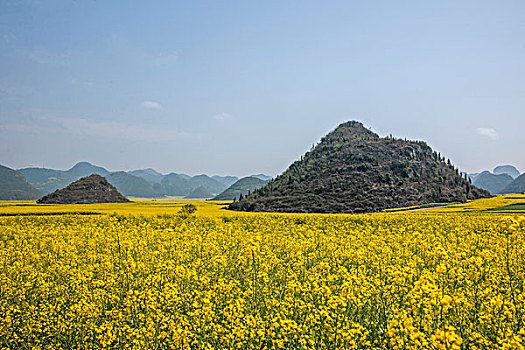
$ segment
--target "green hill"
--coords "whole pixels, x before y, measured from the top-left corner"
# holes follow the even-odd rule
[[[269,180],[262,180],[256,177],[251,176],[240,179],[227,189],[212,199],[215,200],[238,200],[241,194],[244,196],[262,187],[267,184]]]
[[[168,196],[184,196],[188,195],[192,188],[187,179],[179,174],[171,173],[164,176],[160,184],[159,190],[164,194]]]
[[[509,175],[507,173],[493,174],[487,171],[484,171],[476,176],[472,182],[473,185],[479,188],[486,190],[492,194],[500,193],[503,189],[513,181],[513,178]]]
[[[282,174],[244,199],[233,203],[228,207],[233,210],[287,212],[355,213],[379,211],[388,208],[400,207],[441,202],[463,202],[469,199],[491,196],[489,193],[472,185],[460,175],[459,171],[422,141],[406,141],[390,137],[382,138],[366,128],[359,122],[351,121],[342,124],[323,138],[320,143],[294,163]]]
[[[125,196],[129,196],[149,198],[157,197],[158,193],[154,190],[152,185],[144,179],[140,177],[132,175],[125,172],[122,171],[118,172],[114,172],[109,174],[105,177],[109,183],[113,185],[117,190]]]
[[[38,198],[43,194],[26,181],[26,179],[21,174],[14,170],[10,168],[0,165],[0,200],[32,200]]]
[[[209,198],[213,197],[213,193],[212,195],[204,186],[199,186],[191,191],[185,198],[190,199],[198,199]]]
[[[504,194],[513,193],[521,193],[525,192],[525,174],[522,174],[515,179],[509,184],[504,188],[502,189],[500,193]]]
[[[197,175],[188,180],[192,190],[202,186],[207,191],[213,194],[218,194],[225,190],[228,186],[206,175]]]

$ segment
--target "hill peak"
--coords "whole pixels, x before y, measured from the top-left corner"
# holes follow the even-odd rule
[[[342,138],[349,139],[379,139],[379,135],[368,129],[359,121],[352,120],[342,123],[335,129],[331,132],[325,136],[325,139],[338,139]]]

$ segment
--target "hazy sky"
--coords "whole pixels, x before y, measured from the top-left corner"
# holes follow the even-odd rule
[[[357,119],[379,134],[424,140],[464,170],[472,173],[510,162],[525,172],[525,1],[298,1],[30,1],[0,0],[0,164],[12,167],[40,166],[66,169],[82,159],[113,170],[153,167],[162,172],[244,175],[261,172],[276,176],[340,122]]]

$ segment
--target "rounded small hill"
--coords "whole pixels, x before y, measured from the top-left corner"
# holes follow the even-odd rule
[[[37,203],[50,204],[79,204],[102,203],[116,203],[129,202],[129,200],[121,194],[102,176],[94,174],[80,179],[63,188],[43,197],[37,201]]]
[[[342,124],[321,139],[320,143],[294,163],[282,174],[240,201],[230,204],[229,209],[244,211],[288,212],[349,213],[376,212],[384,209],[434,203],[465,202],[466,200],[491,196],[488,192],[474,186],[460,174],[459,170],[430,148],[424,141],[409,141],[388,137],[382,138],[356,121],[350,121]]]

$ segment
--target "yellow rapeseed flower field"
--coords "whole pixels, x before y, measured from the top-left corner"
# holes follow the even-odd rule
[[[110,205],[38,206],[31,202],[1,202],[0,234],[0,349],[97,349],[101,348],[152,349],[525,349],[525,216],[483,212],[414,212],[353,215],[269,214],[246,214],[223,211],[222,205],[206,202],[192,202],[199,206],[195,215],[176,214],[184,203],[142,202]],[[89,212],[101,215],[79,215]]]

